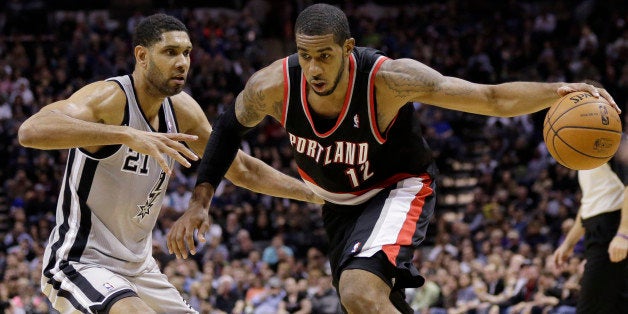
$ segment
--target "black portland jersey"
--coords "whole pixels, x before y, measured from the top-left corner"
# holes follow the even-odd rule
[[[387,59],[382,52],[370,48],[356,47],[349,59],[349,84],[343,108],[330,129],[321,130],[307,102],[307,93],[306,82],[298,62],[298,55],[294,54],[285,58],[283,63],[284,73],[284,110],[281,122],[287,131],[294,156],[300,175],[312,190],[331,203],[349,205],[358,204],[367,200],[386,187],[405,178],[433,175],[432,153],[422,136],[419,123],[414,116],[414,106],[408,103],[400,109],[397,116],[383,133],[377,127],[377,107],[386,105],[376,103],[374,83],[375,76],[382,63]]]

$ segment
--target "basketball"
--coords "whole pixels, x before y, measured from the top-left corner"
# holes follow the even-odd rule
[[[551,106],[546,115],[543,128],[543,137],[549,152],[556,161],[565,167],[575,170],[583,170],[596,168],[611,159],[618,149],[621,140],[622,130],[621,120],[616,110],[603,98],[596,98],[587,92],[574,92],[564,96]]]

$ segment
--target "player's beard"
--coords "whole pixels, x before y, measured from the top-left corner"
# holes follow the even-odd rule
[[[327,96],[332,94],[335,90],[336,89],[343,74],[345,66],[345,59],[343,56],[342,61],[338,73],[331,88],[328,90],[320,93],[314,90],[313,91],[319,96]]]
[[[184,84],[180,85],[170,85],[170,78],[165,76],[159,69],[153,61],[151,60],[148,65],[148,68],[146,76],[148,81],[152,87],[156,89],[159,93],[167,97],[175,95],[179,93],[183,90]]]

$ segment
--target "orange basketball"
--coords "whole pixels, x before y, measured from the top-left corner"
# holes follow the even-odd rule
[[[551,106],[546,115],[543,130],[544,141],[551,155],[562,165],[571,169],[578,170],[593,169],[603,164],[612,158],[618,149],[621,140],[622,130],[621,120],[616,110],[603,98],[596,98],[587,92],[574,92],[564,96]]]

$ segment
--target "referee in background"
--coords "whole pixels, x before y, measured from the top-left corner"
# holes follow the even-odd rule
[[[584,235],[585,247],[584,255],[586,262],[581,281],[581,288],[577,306],[577,313],[625,313],[628,309],[628,262],[626,258],[628,251],[628,199],[625,195],[628,191],[617,172],[612,169],[609,163],[605,164],[595,169],[578,171],[578,179],[582,194],[581,203],[575,223],[568,233],[564,241],[554,252],[553,259],[556,266],[560,268],[572,253],[575,245]]]

